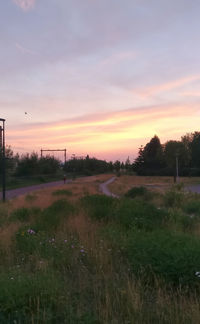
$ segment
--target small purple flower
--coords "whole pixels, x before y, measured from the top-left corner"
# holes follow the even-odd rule
[[[28,233],[31,235],[32,235],[36,234],[34,230],[30,229],[28,229],[27,232]]]
[[[67,243],[67,240],[64,240],[65,243]]]
[[[71,248],[74,248],[74,245],[72,245]]]
[[[80,252],[83,253],[85,252],[84,249],[81,249]]]

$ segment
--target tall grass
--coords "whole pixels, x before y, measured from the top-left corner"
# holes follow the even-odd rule
[[[178,190],[174,189],[172,199],[167,192],[163,197],[159,206],[146,200],[145,194],[132,198],[127,197],[120,200],[100,195],[88,195],[80,199],[74,199],[73,195],[61,194],[62,199],[53,202],[49,207],[36,210],[32,201],[31,207],[18,208],[10,213],[7,209],[7,214],[1,227],[0,246],[1,263],[0,268],[0,323],[55,323],[88,324],[117,323],[121,324],[136,323],[140,324],[169,323],[198,323],[200,319],[200,259],[199,255],[200,247],[200,241],[197,231],[200,222],[197,198],[183,193],[184,200],[176,199]],[[5,234],[11,236],[9,248],[5,243]]]

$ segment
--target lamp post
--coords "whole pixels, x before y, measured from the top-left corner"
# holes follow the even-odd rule
[[[177,182],[179,182],[179,166],[178,153],[176,155],[176,174]]]
[[[0,117],[0,122],[3,124],[0,127],[0,154],[1,158],[2,174],[2,198],[3,202],[5,202],[6,196],[6,185],[5,164],[5,119],[1,118]]]

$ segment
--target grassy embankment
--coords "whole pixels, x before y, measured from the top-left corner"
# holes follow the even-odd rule
[[[99,182],[107,180],[108,176],[85,178],[58,188],[51,188],[21,197],[0,206],[0,254],[1,258],[0,275],[0,323],[83,323],[87,324],[98,323],[145,323],[198,323],[200,319],[200,237],[200,199],[198,195],[185,194],[180,188],[173,188],[166,192],[152,192],[140,187],[131,191],[120,200],[100,195],[98,191]]]

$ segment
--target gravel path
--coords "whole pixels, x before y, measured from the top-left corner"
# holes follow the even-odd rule
[[[100,187],[100,191],[102,191],[105,195],[114,197],[118,198],[120,197],[116,195],[112,193],[111,193],[107,186],[108,185],[113,182],[115,181],[116,177],[112,177],[112,178],[101,184],[100,183],[99,189]]]
[[[55,181],[57,182],[52,182],[36,185],[34,185],[27,187],[20,188],[9,190],[6,191],[6,199],[9,199],[7,200],[14,198],[18,196],[27,194],[33,192],[33,191],[41,189],[50,187],[59,186],[63,185],[63,181]],[[67,180],[66,183],[68,183],[72,181],[73,180]],[[0,199],[2,199],[2,193],[0,193]]]

